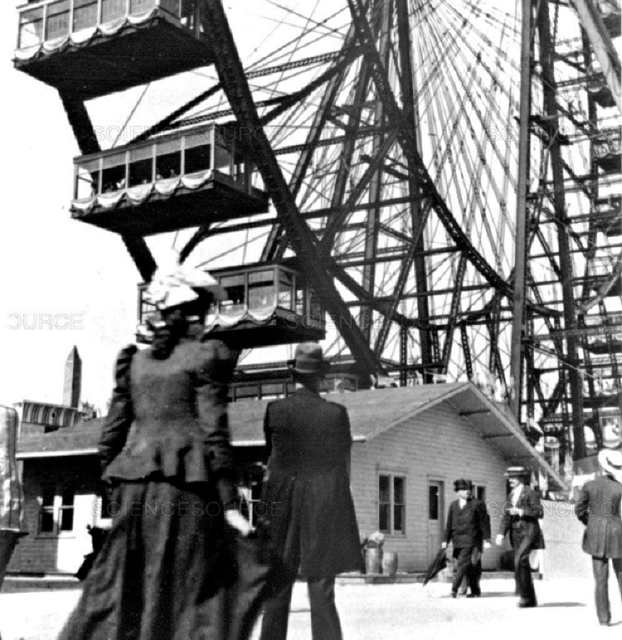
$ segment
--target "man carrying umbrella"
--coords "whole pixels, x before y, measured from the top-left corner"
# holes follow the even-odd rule
[[[458,497],[450,506],[448,513],[445,534],[445,540],[442,544],[442,549],[446,549],[449,543],[453,541],[453,557],[456,565],[451,592],[451,598],[457,598],[458,590],[465,576],[471,591],[468,597],[480,597],[481,559],[483,548],[491,548],[491,541],[490,520],[485,503],[472,497],[473,486],[471,480],[459,479],[454,482],[454,488]]]

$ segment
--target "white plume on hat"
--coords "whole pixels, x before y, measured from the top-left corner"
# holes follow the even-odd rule
[[[598,455],[598,461],[601,468],[605,473],[611,476],[619,482],[622,483],[622,452],[605,448],[600,451]]]
[[[217,300],[226,299],[226,293],[215,278],[206,271],[192,267],[188,267],[182,264],[176,263],[158,268],[151,281],[145,293],[145,300],[155,305],[160,310],[171,308],[198,299],[199,295],[195,289],[204,289],[210,292]]]

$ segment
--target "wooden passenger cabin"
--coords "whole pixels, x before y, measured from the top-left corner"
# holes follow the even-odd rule
[[[610,132],[601,132],[601,137],[594,141],[595,162],[606,175],[621,173],[622,168],[621,136],[619,130],[612,129]]]
[[[85,99],[95,98],[213,63],[211,48],[202,33],[200,1],[189,0],[47,0],[38,2],[32,1],[18,7],[19,21],[17,46],[14,57],[14,67],[63,92],[68,92]]]
[[[600,198],[596,201],[598,208],[597,216],[595,222],[599,231],[610,237],[622,235],[622,196],[618,195],[611,195],[606,197]]]
[[[278,263],[256,263],[256,264],[210,272],[227,293],[227,299],[217,303],[209,309],[206,319],[206,336],[223,340],[234,350],[325,339],[325,314],[318,297],[297,269]],[[139,285],[139,319],[141,323],[156,309],[144,299],[145,285]]]
[[[618,313],[614,313],[607,316],[598,315],[594,316],[586,316],[584,320],[586,328],[588,332],[585,347],[590,353],[598,355],[613,354],[613,353],[622,354],[622,314]]]
[[[73,218],[119,233],[131,232],[144,236],[260,213],[268,212],[269,198],[259,186],[259,177],[247,151],[243,147],[233,125],[217,125],[212,123],[149,140],[81,157],[74,159],[75,170],[74,197],[71,208]]]

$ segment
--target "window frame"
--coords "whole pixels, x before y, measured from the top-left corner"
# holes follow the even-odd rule
[[[37,537],[52,537],[56,538],[63,537],[74,537],[76,532],[76,487],[71,483],[55,482],[57,483],[44,483],[40,485],[38,496],[37,531]],[[42,520],[45,515],[51,515],[52,519],[52,530],[42,530]],[[66,530],[62,528],[64,518],[69,512],[71,515],[71,528]],[[46,492],[48,496],[53,496],[50,503],[45,502]],[[71,502],[65,501],[69,495],[71,498]]]
[[[377,517],[378,531],[386,535],[399,536],[406,536],[407,498],[407,473],[383,470],[378,472],[377,481]],[[381,485],[382,478],[388,478],[389,486],[389,493],[388,500],[381,501]],[[381,509],[384,508],[388,511],[388,528],[381,528]],[[402,502],[396,503],[396,481],[402,481]],[[396,508],[401,508],[401,519],[402,527],[397,530],[395,526],[396,518]]]

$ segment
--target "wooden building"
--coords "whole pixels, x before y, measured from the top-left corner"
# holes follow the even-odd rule
[[[399,553],[399,571],[422,571],[440,546],[447,507],[454,498],[453,481],[464,476],[475,483],[477,494],[488,503],[494,533],[498,525],[501,505],[506,494],[505,468],[511,464],[525,464],[563,488],[563,481],[529,443],[505,407],[487,398],[475,385],[467,382],[327,394],[326,398],[348,406],[354,442],[352,454],[352,489],[362,537],[381,530],[385,535],[385,550]],[[19,443],[17,456],[22,462],[26,520],[30,535],[19,544],[8,570],[23,573],[74,573],[92,544],[86,526],[102,524],[102,499],[99,493],[99,468],[96,452],[102,421],[93,420],[50,433],[25,435]],[[229,410],[233,443],[245,472],[244,491],[251,502],[259,498],[261,470],[265,457],[262,421],[268,399],[233,402]],[[483,564],[487,570],[499,567],[500,549],[494,548],[484,554]]]

